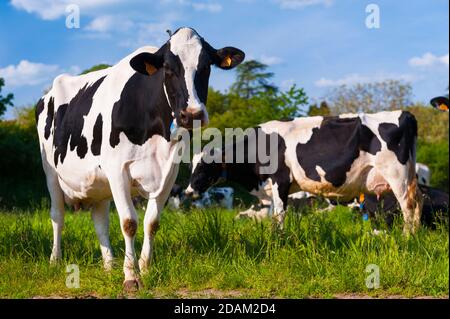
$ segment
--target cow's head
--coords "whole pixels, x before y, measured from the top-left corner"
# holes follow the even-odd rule
[[[449,98],[447,97],[436,97],[431,100],[430,103],[433,107],[442,111],[444,111],[448,112],[449,110]]]
[[[202,126],[208,124],[208,114],[205,106],[207,102],[208,88],[211,64],[225,70],[231,70],[243,61],[246,55],[241,50],[231,47],[226,47],[219,50],[215,49],[191,28],[181,28],[175,32],[164,46],[155,53],[142,53],[134,57],[130,62],[133,69],[140,73],[151,76],[163,71],[164,87],[167,98],[175,116],[178,125],[187,128],[193,128],[193,120],[201,120]]]
[[[207,163],[204,159],[204,154],[203,152],[199,154],[195,154],[192,161],[192,165],[190,181],[189,185],[185,192],[185,195],[194,199],[198,198],[212,186],[220,182],[221,178],[223,174],[223,168],[221,163],[217,163],[209,161],[211,163]]]

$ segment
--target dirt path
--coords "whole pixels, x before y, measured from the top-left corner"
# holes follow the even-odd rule
[[[196,291],[192,291],[187,289],[181,289],[172,294],[154,293],[154,299],[176,298],[183,299],[235,299],[244,298],[248,295],[248,291],[232,290],[228,290],[226,291],[214,289],[208,289]],[[373,296],[365,294],[353,293],[344,293],[340,294],[336,294],[330,299],[449,299],[448,295],[439,297],[431,296],[420,296],[410,297],[402,295],[385,295]],[[54,295],[46,296],[35,296],[31,299],[102,299],[107,297],[94,294],[85,294],[87,295],[73,296]],[[125,295],[121,298],[137,298],[133,295]],[[307,299],[322,299],[316,297],[304,298]],[[279,299],[280,297],[275,296],[274,299]]]

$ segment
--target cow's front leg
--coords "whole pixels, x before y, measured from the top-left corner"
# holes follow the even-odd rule
[[[144,240],[140,258],[139,261],[139,265],[140,271],[144,274],[148,272],[152,257],[153,253],[153,245],[155,236],[159,227],[160,217],[165,204],[166,203],[176,179],[178,172],[178,166],[176,166],[168,178],[163,191],[157,198],[151,199],[149,200],[146,211],[144,221]]]
[[[273,209],[273,217],[272,215],[274,221],[280,229],[283,229],[286,210],[290,186],[289,183],[274,181],[276,182],[272,182]]]
[[[146,211],[144,221],[144,240],[142,249],[139,261],[139,265],[140,271],[144,274],[148,272],[152,257],[153,249],[154,238],[159,227],[160,217],[163,206],[163,201],[156,199],[150,199]]]
[[[111,189],[116,207],[119,215],[121,228],[125,243],[125,255],[123,268],[125,277],[124,282],[124,289],[130,291],[136,290],[141,286],[135,254],[134,243],[136,234],[138,227],[138,220],[136,211],[133,204],[130,192],[130,184],[129,179],[124,176],[120,179],[114,179],[114,182],[110,182]]]

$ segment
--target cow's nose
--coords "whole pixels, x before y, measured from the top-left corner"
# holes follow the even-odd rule
[[[180,118],[182,126],[186,127],[187,128],[192,128],[194,124],[194,121],[200,121],[200,122],[203,127],[205,120],[205,112],[202,110],[194,113],[186,110],[184,110],[180,112]]]
[[[188,188],[185,192],[185,196],[190,199],[195,200],[199,199],[200,197],[199,193],[198,192]]]

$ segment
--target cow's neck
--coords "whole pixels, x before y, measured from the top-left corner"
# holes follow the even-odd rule
[[[162,82],[158,93],[160,97],[161,105],[163,112],[161,115],[161,118],[164,124],[165,128],[166,134],[165,138],[170,138],[171,131],[170,131],[172,124],[174,120],[174,112],[168,100],[168,96],[167,95],[164,87],[164,83]]]
[[[163,72],[159,72],[151,77],[136,73],[128,80],[121,94],[120,100],[114,104],[112,112],[112,117],[110,141],[111,146],[114,147],[118,145],[120,141],[120,134],[124,133],[130,142],[137,145],[142,145],[155,135],[161,136],[170,141],[170,128],[173,121],[172,110],[169,105],[164,91],[163,80]]]
[[[250,191],[254,189],[259,185],[260,181],[260,177],[256,171],[257,168],[255,163],[227,163],[227,164],[221,165],[221,175],[227,180],[239,184],[245,188]]]
[[[161,71],[153,77],[145,77],[146,80],[150,80],[148,84],[150,91],[150,96],[155,97],[154,101],[151,97],[147,102],[150,109],[154,109],[153,114],[153,123],[161,123],[163,127],[162,135],[168,140],[170,139],[170,129],[174,119],[173,112],[172,108],[168,100],[164,86],[164,79],[163,72]]]

